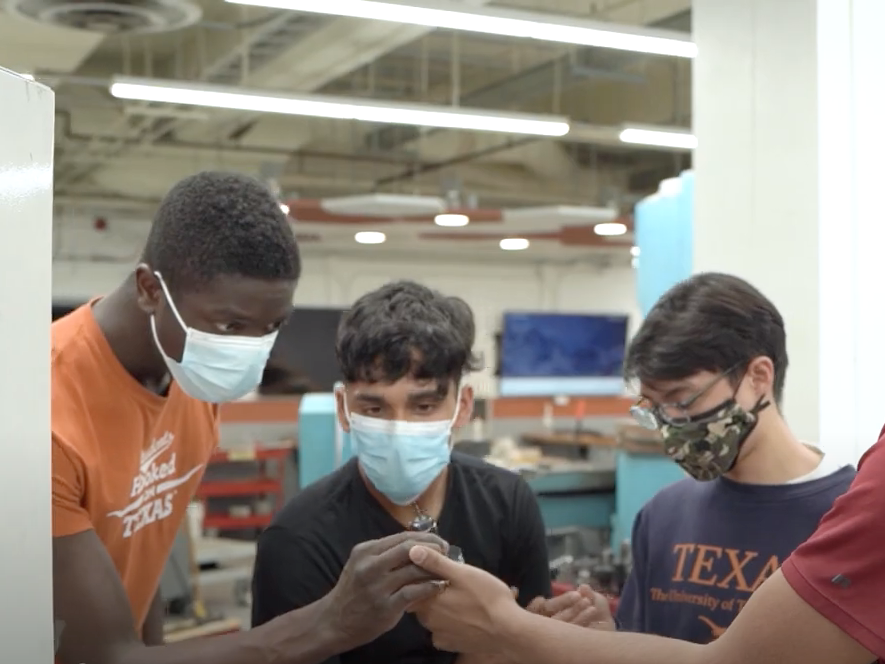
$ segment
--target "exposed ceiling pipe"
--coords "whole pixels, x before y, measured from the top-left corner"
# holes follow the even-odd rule
[[[631,83],[645,83],[645,77],[625,71],[628,66],[637,62],[642,55],[588,48],[579,48],[567,54],[557,56],[549,61],[500,80],[483,88],[466,92],[458,96],[460,106],[475,108],[505,108],[515,103],[524,102],[556,92],[557,87],[560,94],[586,82],[588,78],[606,78]],[[367,134],[364,140],[366,145],[377,145],[384,149],[394,149],[416,139],[419,133],[416,128],[394,126],[379,128]],[[690,10],[652,23],[651,27],[673,30],[690,30]]]
[[[410,168],[399,174],[378,179],[375,184],[378,188],[384,186],[420,175],[465,163],[490,155],[534,142],[539,139],[532,138],[511,139],[493,146],[476,150],[442,161],[420,164]]]
[[[287,12],[281,12],[256,28],[249,31],[238,48],[203,66],[197,80],[213,80],[228,69],[232,60],[238,62],[241,49],[249,49],[261,42],[265,37],[305,19]],[[144,144],[157,139],[173,130],[181,122],[170,118],[148,119],[141,116],[129,123],[126,118],[120,123],[122,127],[128,126],[134,129],[137,139],[133,144],[121,140],[116,143],[105,145],[106,152],[105,157],[109,160],[131,147]],[[62,172],[62,184],[79,182],[87,178],[98,169],[106,165],[101,163],[79,169],[75,166],[72,172]],[[120,131],[120,139],[131,132]],[[65,155],[61,154],[61,161],[63,164]]]

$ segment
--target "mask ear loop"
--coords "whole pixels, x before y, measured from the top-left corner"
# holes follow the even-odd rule
[[[348,423],[352,425],[351,417],[347,401],[346,391],[342,382],[338,381],[333,386],[333,394],[337,395],[341,395],[345,419]]]
[[[450,428],[454,428],[455,423],[460,413],[461,402],[461,398],[463,394],[463,386],[459,386],[458,391],[456,397],[456,407],[452,417],[449,424]]]
[[[766,399],[764,395],[759,398],[754,406],[749,412],[755,416],[758,415],[761,411],[768,407],[772,403]]]
[[[753,408],[748,411],[751,415],[756,416],[763,410],[769,406],[771,402],[767,400],[764,394],[758,398]],[[736,386],[733,392],[732,400],[736,401],[737,393],[744,378],[746,378],[746,371]]]
[[[461,402],[461,398],[463,394],[463,385],[459,385],[456,397],[456,407],[453,415],[449,422],[449,449],[452,450],[454,446],[454,426],[460,413]]]
[[[166,299],[174,315],[185,333],[188,333],[188,328],[180,315],[161,274],[158,270],[153,273],[157,278],[160,284]],[[152,322],[154,317],[152,313]]]

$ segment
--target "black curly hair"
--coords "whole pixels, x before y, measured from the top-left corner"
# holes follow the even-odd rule
[[[346,382],[392,383],[406,376],[421,380],[436,380],[444,393],[453,380],[456,385],[463,375],[478,368],[477,359],[472,351],[475,334],[473,312],[463,299],[445,296],[439,292],[412,281],[401,280],[390,283],[362,296],[342,317],[337,334],[336,352],[341,371]]]
[[[220,275],[232,275],[265,280],[296,280],[300,277],[301,263],[296,240],[289,222],[269,188],[257,179],[237,173],[207,171],[185,178],[173,187],[162,201],[156,213],[141,259],[161,274],[171,290],[194,290],[204,286]]]

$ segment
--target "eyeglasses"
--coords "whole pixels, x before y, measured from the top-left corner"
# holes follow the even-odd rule
[[[740,365],[736,365],[716,376],[695,394],[683,401],[663,404],[655,404],[643,396],[630,408],[630,414],[641,427],[652,430],[658,430],[664,424],[679,426],[687,423],[692,419],[689,411],[696,402],[713,388],[719,381],[733,372]]]

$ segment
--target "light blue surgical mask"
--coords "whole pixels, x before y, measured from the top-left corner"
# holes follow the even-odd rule
[[[458,414],[460,403],[460,393],[454,415],[450,420],[415,422],[374,418],[349,413],[345,402],[345,414],[350,425],[350,434],[353,447],[365,475],[376,489],[394,503],[402,506],[414,503],[443,471],[450,462],[452,429]]]
[[[157,334],[155,316],[151,316],[150,324],[155,343],[165,361],[171,375],[185,393],[194,398],[211,403],[222,403],[238,399],[253,391],[260,383],[268,358],[277,336],[278,331],[259,337],[212,334],[188,327],[180,315],[160,273],[156,273],[168,304],[186,335],[182,358],[180,363],[168,356],[162,347]]]

